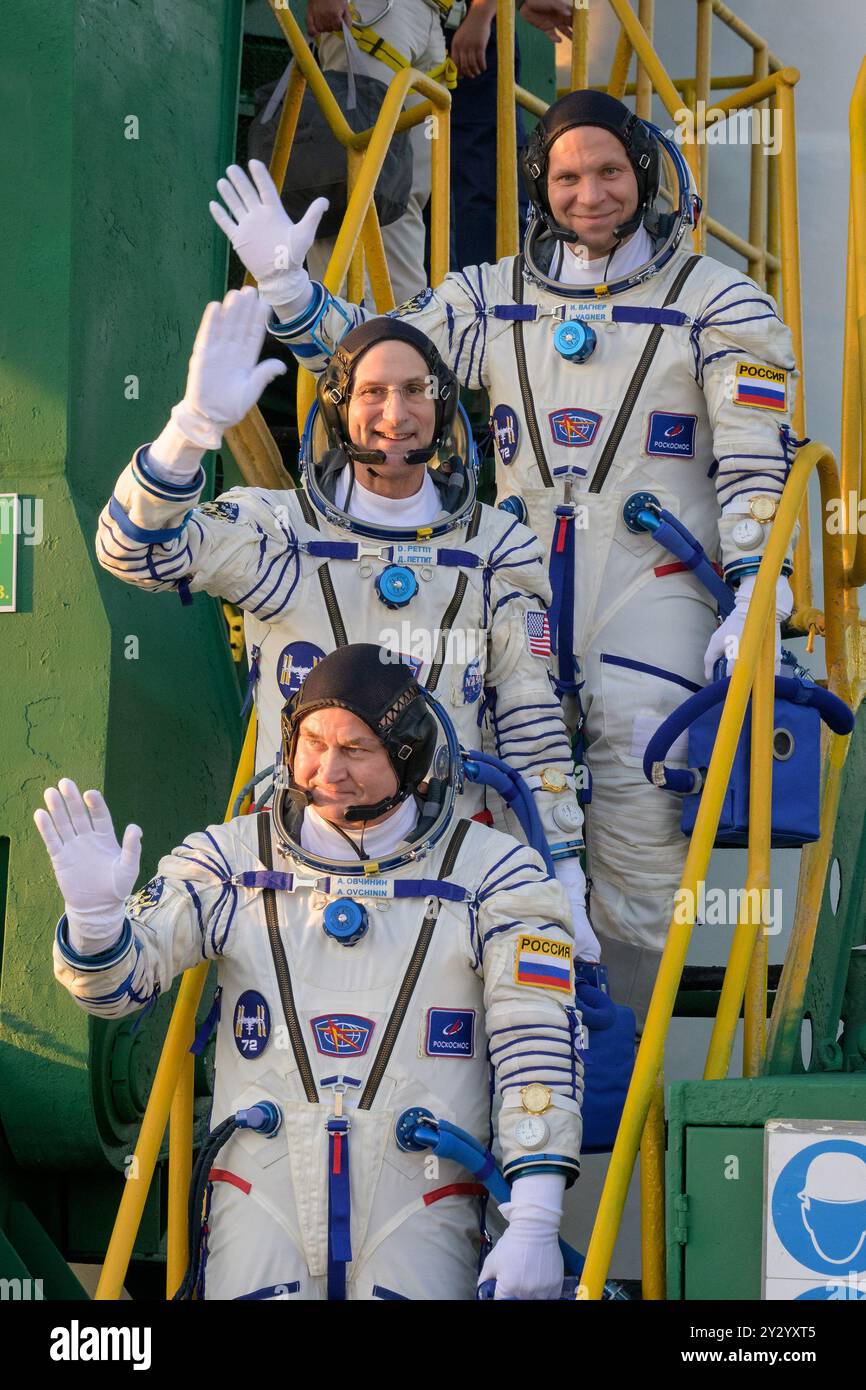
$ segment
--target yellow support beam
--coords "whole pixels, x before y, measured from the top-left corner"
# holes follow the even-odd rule
[[[588,85],[588,50],[589,28],[589,9],[581,7],[573,10],[572,48],[571,63],[571,90],[585,89]]]
[[[156,1072],[95,1295],[97,1301],[119,1300],[176,1092],[185,1066],[189,1067],[189,1046],[193,1036],[195,1016],[205,984],[210,962],[205,962],[184,973]],[[177,1198],[177,1184],[185,1171],[191,1170],[192,1125],[180,1120],[172,1137],[170,1165],[174,1178],[175,1197],[170,1206],[168,1238],[169,1260],[167,1275],[169,1283],[177,1269],[181,1251],[186,1241],[187,1209]],[[233,805],[240,791],[253,776],[256,720],[254,711],[250,718],[224,820],[231,819]]]
[[[516,112],[514,86],[515,36],[515,16],[513,3],[500,4],[497,13],[497,57],[498,67],[497,100],[496,193],[496,259],[518,253],[518,210],[516,154]],[[438,283],[434,276],[433,283]]]
[[[589,1299],[601,1298],[645,1121],[662,1063],[666,1037],[696,915],[699,882],[705,878],[750,690],[754,680],[763,632],[775,603],[776,584],[812,469],[821,464],[834,468],[831,453],[822,445],[813,443],[800,450],[792,468],[768,542],[745,623],[739,653],[721,718],[714,752],[703,790],[674,912],[669,929],[624,1110],[591,1237],[582,1282]]]
[[[745,993],[750,968],[760,941],[767,950],[763,909],[770,886],[770,865],[774,688],[775,603],[767,615],[753,690],[749,794],[749,837],[746,885],[734,934],[709,1047],[704,1074],[704,1080],[723,1079],[727,1074],[738,1020]],[[762,1052],[766,1011],[766,986],[761,994],[753,988],[746,1011],[744,1038],[744,1075],[757,1075]]]
[[[845,357],[846,372],[858,381],[860,423],[861,461],[858,493],[861,500],[866,496],[866,443],[863,432],[863,413],[866,406],[866,58],[857,76],[849,112],[851,159],[851,208],[849,273],[853,268],[854,312],[856,319],[856,333],[846,334]],[[866,535],[858,530],[853,563],[844,580],[849,587],[856,588],[866,583]],[[850,467],[843,472],[849,477],[854,470]]]
[[[666,1294],[665,1172],[665,1131],[663,1078],[658,1076],[641,1138],[640,1157],[641,1212],[641,1268],[642,1300],[647,1301],[664,1301]]]

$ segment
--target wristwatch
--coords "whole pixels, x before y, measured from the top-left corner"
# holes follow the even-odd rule
[[[543,768],[540,774],[540,788],[545,791],[560,794],[566,790],[568,786],[567,778],[564,773],[557,769],[553,768]]]
[[[553,1095],[552,1089],[546,1085],[536,1082],[520,1088],[521,1107],[530,1115],[541,1115],[550,1108]]]
[[[763,524],[771,522],[775,517],[778,510],[778,499],[772,496],[761,494],[750,497],[748,501],[749,513],[754,520]]]

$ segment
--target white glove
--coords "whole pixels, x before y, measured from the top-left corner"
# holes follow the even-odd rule
[[[586,909],[586,882],[580,859],[576,856],[554,861],[556,880],[564,889],[569,900],[574,931],[574,959],[598,963],[601,955],[600,945],[590,924]]]
[[[68,943],[80,956],[104,952],[117,942],[122,932],[126,900],[138,877],[142,831],[136,824],[126,826],[122,848],[118,844],[107,805],[99,791],[89,790],[82,795],[72,780],[62,778],[56,787],[47,788],[43,796],[49,811],[38,809],[34,814],[34,820],[47,849],[65,904],[68,926]]]
[[[499,1211],[508,1221],[508,1226],[484,1262],[478,1282],[496,1279],[495,1299],[544,1300],[558,1299],[561,1293],[564,1271],[563,1258],[558,1242],[565,1177],[554,1173],[525,1175],[514,1182],[511,1202],[500,1206]]]
[[[249,167],[250,178],[239,165],[230,165],[226,177],[218,181],[217,188],[230,212],[214,200],[209,205],[211,215],[229,240],[245,267],[255,278],[260,294],[275,310],[280,321],[286,321],[296,316],[310,302],[312,282],[304,267],[304,260],[315,239],[319,222],[329,204],[326,198],[315,199],[299,223],[293,223],[284,209],[280,196],[266,166],[258,160],[250,160]]]
[[[191,355],[184,399],[173,408],[170,422],[148,450],[148,463],[159,478],[175,484],[190,480],[196,474],[203,452],[219,447],[224,431],[242,421],[268,384],[286,371],[286,365],[277,359],[258,360],[266,334],[268,306],[252,287],[230,291],[222,301],[208,304],[201,321]]]
[[[704,660],[705,677],[708,682],[713,680],[713,668],[720,659],[727,657],[726,675],[731,675],[734,663],[737,658],[749,604],[757,578],[757,574],[748,574],[741,582],[736,592],[735,607],[713,634],[706,650]],[[779,622],[792,614],[794,603],[793,594],[787,579],[780,576],[776,589],[775,674],[779,673],[781,665],[781,638]]]

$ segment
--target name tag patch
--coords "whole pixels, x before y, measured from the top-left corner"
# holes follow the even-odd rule
[[[694,447],[697,419],[696,415],[687,415],[653,410],[650,415],[645,450],[649,456],[675,456],[685,458],[693,458],[695,453]]]
[[[518,984],[559,990],[570,993],[572,989],[572,947],[570,943],[546,936],[533,934],[519,936],[515,956],[515,980]]]
[[[394,897],[394,880],[386,877],[367,876],[331,875],[329,883],[329,893],[335,897],[387,899]]]
[[[787,388],[788,372],[784,369],[775,368],[754,363],[737,362],[735,366],[733,403],[739,405],[785,411],[787,407]]]
[[[601,421],[601,415],[593,411],[570,407],[561,408],[549,413],[549,421],[553,439],[558,443],[567,447],[585,447],[594,443]]]
[[[424,1055],[433,1056],[463,1057],[472,1058],[474,1054],[475,1009],[464,1009],[430,1008],[427,1015]]]
[[[256,991],[250,990],[239,995],[233,1014],[233,1034],[236,1047],[241,1056],[248,1059],[255,1059],[263,1053],[269,1040],[271,1028],[271,1015],[269,1007],[263,996]]]

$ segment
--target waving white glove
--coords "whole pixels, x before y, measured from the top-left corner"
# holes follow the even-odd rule
[[[713,670],[716,662],[727,657],[726,675],[731,675],[734,663],[737,658],[749,604],[757,578],[757,574],[749,574],[742,580],[736,592],[735,608],[713,634],[705,652],[704,663],[705,677],[708,682],[713,680]],[[781,663],[781,638],[779,622],[791,615],[794,605],[793,594],[787,579],[780,576],[776,589],[775,668],[775,673],[779,674]]]
[[[511,1202],[500,1206],[500,1212],[508,1221],[508,1226],[484,1262],[478,1282],[496,1279],[495,1299],[542,1300],[559,1299],[562,1287],[564,1267],[558,1241],[565,1178],[558,1173],[525,1175],[514,1182]]]
[[[66,907],[69,946],[80,955],[97,954],[110,948],[119,938],[123,925],[126,900],[139,874],[141,829],[133,824],[126,827],[122,847],[118,844],[108,809],[100,791],[90,790],[82,795],[74,782],[63,778],[56,787],[46,789],[44,797],[48,810],[38,809],[34,814],[34,820],[48,852]]]
[[[230,291],[222,301],[208,304],[198,329],[190,361],[184,399],[173,408],[170,422],[148,450],[148,459],[157,476],[168,482],[181,483],[195,476],[203,451],[218,448],[225,430],[241,422],[269,383],[287,370],[285,364],[277,359],[258,360],[266,334],[268,307],[253,287]]]
[[[227,177],[218,181],[217,188],[229,211],[214,200],[209,205],[211,214],[234,248],[245,267],[255,277],[260,294],[275,310],[279,319],[285,321],[297,315],[311,299],[311,280],[304,267],[304,260],[315,238],[319,222],[329,204],[326,198],[315,199],[299,222],[293,223],[284,208],[278,191],[265,165],[258,160],[249,160],[249,176],[239,165],[230,165],[226,172]]]
[[[580,861],[576,855],[553,862],[556,879],[564,889],[569,900],[574,931],[574,959],[598,963],[601,955],[600,945],[590,924],[586,908],[586,881]]]

